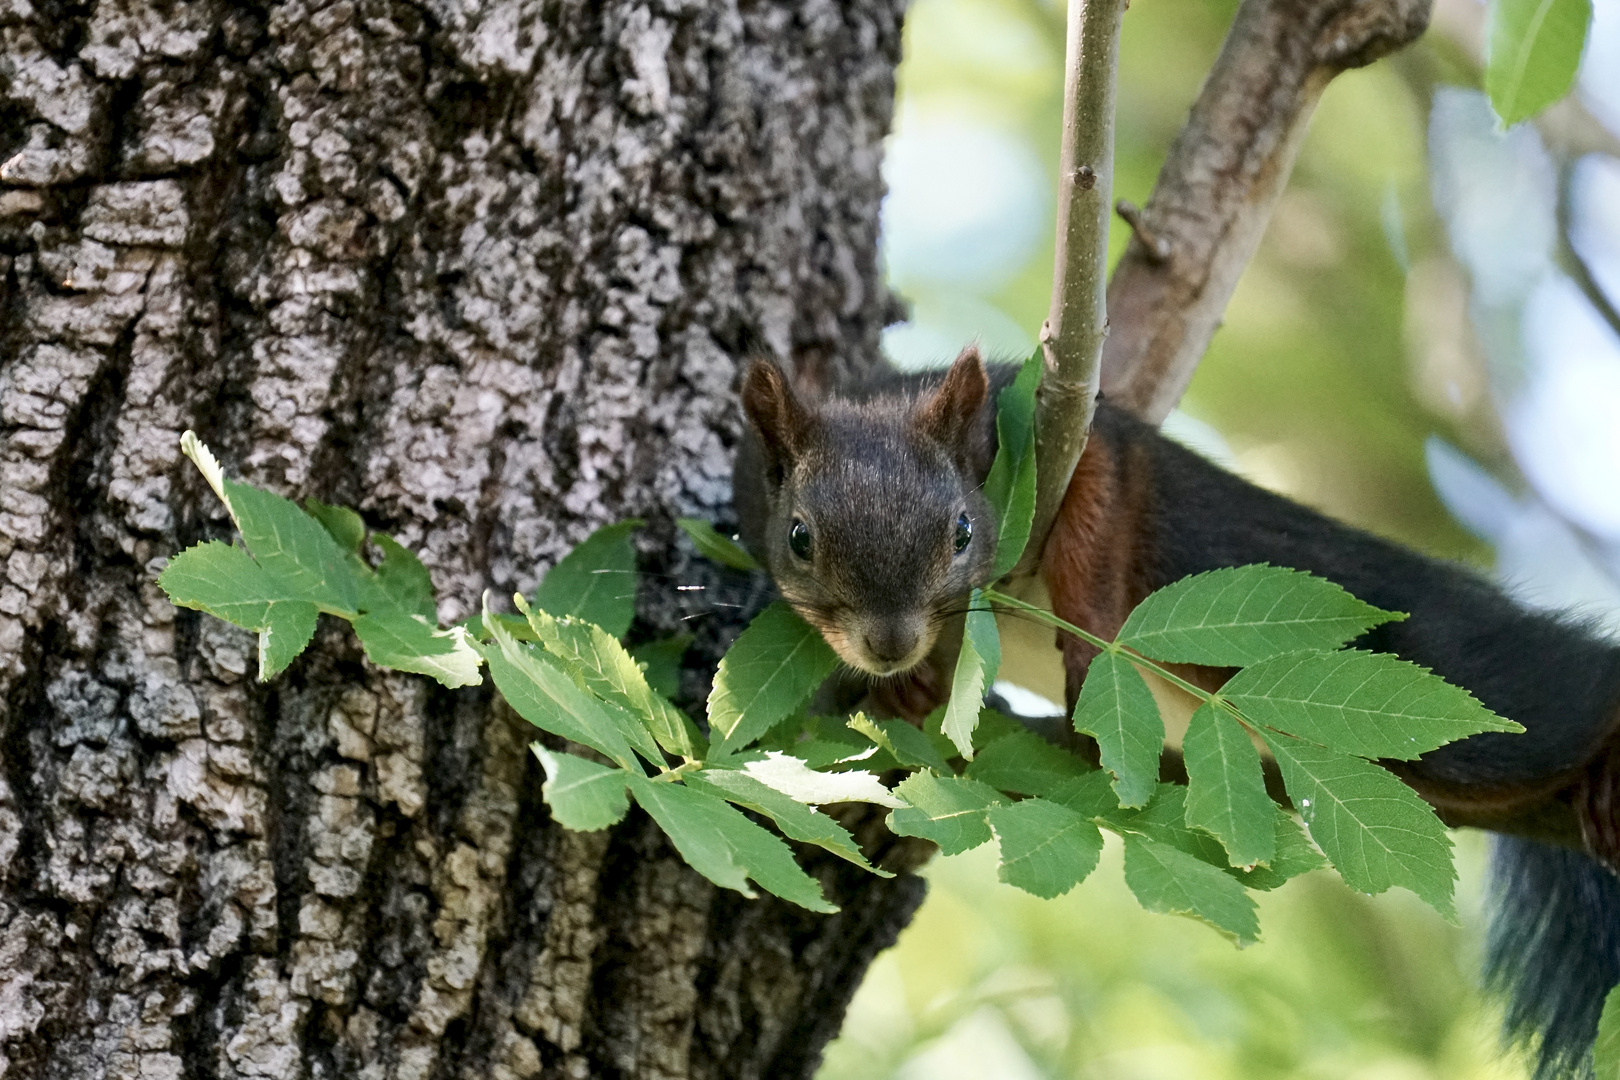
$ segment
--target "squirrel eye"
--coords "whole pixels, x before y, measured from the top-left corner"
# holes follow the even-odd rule
[[[972,522],[964,511],[956,520],[954,544],[955,552],[959,554],[968,546],[972,538]]]
[[[789,534],[789,546],[795,556],[802,560],[808,561],[811,555],[811,535],[807,525],[800,519],[795,518],[790,525]]]

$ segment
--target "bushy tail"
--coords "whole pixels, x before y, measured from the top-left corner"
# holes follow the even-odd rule
[[[1620,979],[1620,878],[1583,853],[1511,837],[1497,837],[1493,852],[1491,913],[1485,961],[1485,985],[1505,998],[1507,1035],[1533,1046],[1537,1053],[1535,1080],[1566,1080],[1591,1076],[1590,1054],[1605,997]]]

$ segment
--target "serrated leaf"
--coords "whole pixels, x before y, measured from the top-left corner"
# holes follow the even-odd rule
[[[1220,569],[1186,577],[1155,591],[1132,611],[1116,641],[1152,658],[1169,662],[1240,667],[1291,652],[1334,649],[1377,625],[1406,617],[1365,604],[1334,583],[1296,570],[1263,565]]]
[[[765,608],[746,628],[720,661],[708,703],[710,728],[724,736],[720,752],[747,745],[793,714],[835,669],[839,660],[817,630],[809,626],[785,603],[778,601]]]
[[[1057,803],[1038,798],[1028,798],[1013,804],[994,807],[988,811],[988,821],[999,843],[1001,859],[998,875],[1001,880],[1047,900],[1067,892],[1084,880],[1095,867],[1103,847],[1102,837],[1095,825],[1075,811]]]
[[[262,682],[279,673],[306,647],[314,632],[318,610],[315,604],[291,597],[292,589],[267,573],[244,550],[215,540],[194,546],[176,556],[157,580],[175,605],[199,610],[259,633],[260,657],[259,677]]]
[[[752,778],[800,803],[815,805],[855,801],[872,803],[889,807],[900,807],[906,804],[884,787],[876,775],[867,771],[819,772],[810,768],[798,757],[778,751],[770,751],[761,759],[747,763],[742,771]]]
[[[1282,772],[1285,785],[1311,835],[1348,885],[1365,893],[1379,893],[1395,885],[1408,888],[1450,920],[1456,920],[1451,896],[1456,877],[1448,834],[1430,806],[1391,773],[1367,761],[1297,739],[1268,735],[1266,739]]]
[[[848,727],[866,735],[892,756],[900,766],[912,768],[927,768],[939,773],[951,772],[944,758],[927,735],[917,728],[902,720],[873,721],[861,714],[857,714],[848,721]]]
[[[481,657],[472,645],[470,636],[460,627],[442,631],[422,617],[395,610],[382,610],[354,617],[351,622],[369,658],[381,667],[427,675],[449,688],[481,684],[483,677],[480,669]]]
[[[1259,928],[1255,902],[1241,884],[1226,873],[1186,853],[1138,835],[1127,834],[1124,839],[1125,856],[1124,875],[1127,884],[1145,909],[1156,912],[1188,915],[1200,919],[1244,946],[1258,940]]]
[[[304,508],[332,537],[343,549],[351,553],[359,552],[365,536],[365,527],[360,515],[350,508],[330,505],[313,498],[305,498]]]
[[[1076,777],[1059,782],[1043,793],[1043,797],[1072,809],[1090,819],[1106,819],[1113,825],[1122,817],[1130,817],[1136,811],[1122,811],[1118,804],[1118,799],[1112,788],[1112,776],[1106,770],[1094,769]]]
[[[1231,866],[1224,846],[1208,833],[1188,827],[1185,820],[1186,787],[1175,784],[1160,784],[1148,806],[1138,811],[1115,811],[1104,816],[1106,823],[1122,832],[1134,832],[1181,851],[1225,872],[1249,888],[1261,890],[1273,889],[1301,873],[1327,866],[1327,862],[1311,844],[1296,819],[1281,807],[1274,807],[1275,852],[1270,866],[1245,870]]]
[[[498,689],[515,711],[538,728],[593,748],[632,773],[639,771],[630,743],[617,720],[607,710],[611,707],[590,695],[533,645],[518,643],[490,614],[486,595],[483,624],[491,634],[492,644],[480,647]]]
[[[987,816],[988,809],[1004,802],[998,792],[982,783],[956,777],[940,777],[924,771],[909,777],[893,790],[909,805],[891,812],[887,820],[888,826],[896,835],[920,837],[936,842],[942,854],[954,855],[978,846],[992,838]]]
[[[1275,834],[1275,852],[1268,866],[1255,867],[1252,871],[1231,870],[1249,889],[1270,890],[1303,873],[1328,867],[1328,862],[1307,837],[1300,823],[1290,812],[1279,806],[1274,808]]]
[[[1596,1039],[1593,1048],[1594,1080],[1617,1080],[1620,1076],[1620,987],[1607,993],[1598,1024]]]
[[[1193,713],[1183,743],[1183,754],[1188,776],[1188,792],[1185,805],[1185,823],[1190,827],[1205,830],[1221,841],[1233,866],[1248,868],[1272,860],[1276,838],[1275,807],[1266,791],[1259,754],[1245,729],[1224,710],[1206,702]]]
[[[1424,668],[1383,653],[1347,650],[1333,653],[1298,654],[1267,660],[1240,671],[1222,687],[1221,696],[1234,704],[1248,721],[1356,756],[1409,760],[1452,741],[1484,731],[1523,731],[1521,726],[1493,714],[1463,689],[1451,685]]]
[[[822,913],[836,912],[838,908],[824,899],[818,883],[799,867],[786,844],[752,821],[723,799],[676,784],[632,776],[629,783],[633,796],[666,833],[687,863],[714,883],[753,897],[748,878],[772,893],[809,910]]]
[[[699,553],[710,560],[739,571],[751,571],[761,569],[749,553],[733,540],[719,533],[710,522],[692,518],[677,518],[676,523],[693,542]]]
[[[893,877],[892,873],[873,867],[861,852],[850,833],[829,816],[789,797],[742,772],[728,769],[709,769],[686,779],[687,786],[700,791],[710,788],[710,793],[771,818],[785,835],[795,840],[815,845],[882,877]]]
[[[1028,795],[1049,796],[1074,779],[1094,771],[1088,764],[1075,755],[1056,747],[1030,732],[1019,731],[1005,735],[986,744],[965,771],[966,776],[1003,791]]]
[[[643,666],[646,680],[654,692],[666,698],[675,697],[680,691],[682,661],[694,638],[692,634],[680,634],[674,636],[647,642],[630,648],[630,655]]]
[[[322,526],[291,501],[273,493],[225,478],[221,479],[231,514],[254,561],[293,595],[334,614],[350,617],[357,613],[361,579],[347,553]]]
[[[374,533],[371,540],[383,554],[383,559],[375,569],[376,583],[379,591],[390,605],[410,614],[419,615],[431,624],[437,625],[437,608],[434,590],[429,572],[416,555],[385,534]]]
[[[664,749],[678,756],[701,758],[707,745],[693,722],[673,704],[653,692],[639,666],[620,642],[600,627],[569,617],[558,619],[516,597],[519,608],[525,610],[530,627],[543,646],[569,670],[587,690],[628,710]]]
[[[1505,126],[1527,119],[1567,95],[1573,85],[1592,19],[1592,0],[1490,0],[1486,53],[1485,87],[1494,108]]]
[[[954,671],[951,693],[942,722],[942,730],[965,759],[971,760],[974,756],[973,733],[978,722],[985,692],[993,680],[1000,663],[999,635],[994,616],[977,588],[971,591],[962,644]]]
[[[1075,730],[1093,736],[1098,742],[1102,766],[1115,775],[1114,788],[1122,807],[1142,807],[1152,795],[1157,780],[1165,733],[1162,719],[1146,682],[1125,657],[1112,651],[1102,651],[1092,660],[1073,712]]]
[[[533,603],[554,616],[573,616],[601,627],[616,638],[623,637],[633,621],[637,578],[632,534],[645,523],[639,519],[631,519],[599,528],[561,559],[546,575],[533,597]]]
[[[1014,382],[1000,391],[997,398],[997,452],[984,486],[984,492],[997,517],[998,525],[996,553],[992,578],[1001,578],[1017,564],[1027,544],[1032,523],[1036,493],[1036,462],[1034,432],[1034,401],[1043,368],[1043,352],[1038,348],[1024,364]]]
[[[531,749],[543,766],[546,776],[541,792],[554,819],[566,828],[578,831],[596,831],[618,823],[628,811],[627,779],[629,774],[620,769],[603,766],[571,754],[552,752],[539,742],[534,742]]]

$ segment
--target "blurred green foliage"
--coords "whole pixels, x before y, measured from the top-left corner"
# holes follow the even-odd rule
[[[825,1080],[1065,1077],[1178,1078],[1519,1078],[1524,1064],[1499,1056],[1495,1012],[1475,992],[1485,838],[1458,833],[1462,929],[1450,927],[1405,892],[1362,898],[1325,873],[1313,874],[1261,899],[1262,944],[1239,952],[1206,926],[1142,912],[1121,881],[1117,846],[1085,884],[1059,901],[1042,902],[998,883],[988,848],[932,863],[930,898],[899,944],[875,964],[820,1075]],[[1220,432],[1245,475],[1338,517],[1438,554],[1481,560],[1487,552],[1452,522],[1434,495],[1424,467],[1423,439],[1436,432],[1492,463],[1504,460],[1467,322],[1467,284],[1450,258],[1430,200],[1424,144],[1430,86],[1458,74],[1455,44],[1425,41],[1399,57],[1340,77],[1327,90],[1270,227],[1182,406]],[[1055,175],[1061,102],[1063,7],[1038,0],[917,0],[908,16],[897,125],[901,138],[940,124],[990,128],[1023,142],[1048,176]],[[1215,55],[1236,5],[1232,0],[1139,0],[1127,14],[1122,44],[1115,196],[1141,205]],[[1031,345],[1050,301],[1051,185],[1022,264],[974,283],[931,278],[894,254],[891,282],[914,306],[914,324],[932,331],[890,351],[915,364],[919,341],[942,361],[971,335],[1008,354]],[[1128,236],[1117,218],[1110,245],[1117,258]]]

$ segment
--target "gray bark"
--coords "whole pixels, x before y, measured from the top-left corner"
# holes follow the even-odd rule
[[[875,268],[878,168],[899,48],[900,0],[699,3],[679,0],[366,0],[247,5],[212,0],[6,0],[0,12],[0,800],[0,1073],[9,1077],[807,1077],[867,963],[909,917],[922,887],[806,858],[845,912],[829,918],[715,889],[683,864],[644,817],[598,834],[567,833],[547,820],[524,726],[483,691],[454,692],[367,666],[345,626],[324,621],[310,653],[268,686],[255,683],[252,636],[169,604],[153,582],[166,557],[229,526],[176,442],[192,426],[236,475],[289,495],[351,505],[424,557],[451,621],[473,611],[482,591],[529,590],[555,558],[603,522],[644,515],[647,566],[747,606],[759,590],[687,562],[672,541],[672,516],[728,514],[735,358],[757,348],[837,373],[872,362],[891,304]],[[659,578],[642,589],[640,633],[668,632],[698,610]],[[732,607],[701,616],[689,689],[740,621]]]

